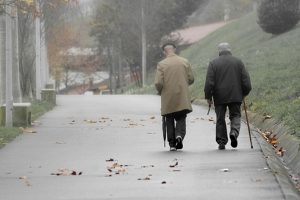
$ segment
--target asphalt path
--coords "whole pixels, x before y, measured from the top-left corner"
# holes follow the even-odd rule
[[[37,133],[25,133],[18,137],[11,143],[0,149],[0,200],[68,200],[137,199],[184,199],[191,200],[195,199],[224,200],[262,200],[269,199],[274,200],[285,199],[281,188],[272,172],[267,165],[265,158],[255,138],[253,138],[254,149],[250,149],[248,133],[245,124],[242,124],[238,149],[232,149],[228,143],[226,151],[219,151],[215,142],[215,116],[214,111],[207,117],[207,107],[194,106],[194,111],[187,117],[187,134],[182,151],[170,152],[168,147],[164,148],[161,129],[160,100],[158,96],[122,96],[58,96],[55,109],[46,114],[38,120],[32,128]]]

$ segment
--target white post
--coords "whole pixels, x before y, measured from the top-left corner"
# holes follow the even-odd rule
[[[36,51],[36,88],[36,98],[37,100],[41,100],[41,89],[42,85],[41,80],[41,33],[40,35],[41,29],[40,31],[41,26],[40,22],[40,18],[38,15],[35,20],[35,31],[36,45],[35,43]],[[38,12],[40,9],[39,0],[36,0],[36,4]]]
[[[6,121],[5,126],[8,127],[12,127],[13,125],[13,114],[12,116],[13,110],[13,100],[12,81],[12,20],[10,14],[11,16],[11,5],[7,5],[5,6],[6,10]]]
[[[147,53],[146,50],[147,43],[146,36],[146,28],[145,17],[144,8],[145,4],[145,0],[142,0],[141,3],[141,22],[142,46],[142,86],[143,88],[146,84],[146,58],[147,60],[146,53]]]

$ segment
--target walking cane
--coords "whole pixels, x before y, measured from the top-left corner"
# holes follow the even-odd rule
[[[252,150],[253,148],[252,139],[250,129],[248,117],[246,105],[245,99],[243,99],[244,108],[245,112],[246,120],[248,128],[249,135],[251,147]]]

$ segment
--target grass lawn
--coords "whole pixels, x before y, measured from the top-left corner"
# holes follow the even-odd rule
[[[14,139],[20,134],[21,134],[21,129],[20,131],[19,127],[10,128],[0,127],[0,148]],[[32,111],[32,121],[34,121],[45,113],[50,110],[55,106],[47,102],[41,101],[35,101],[31,103],[32,105],[31,109]]]

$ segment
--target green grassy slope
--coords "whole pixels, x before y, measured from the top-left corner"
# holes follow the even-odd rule
[[[264,33],[259,27],[256,22],[256,14],[251,14],[241,19],[237,20],[218,30],[196,44],[182,52],[182,56],[190,60],[193,65],[196,77],[196,81],[192,88],[192,93],[194,97],[204,98],[203,89],[208,61],[217,56],[216,45],[221,42],[229,42],[232,46],[233,54],[243,60],[250,74],[252,82],[253,90],[248,98],[248,102],[251,110],[260,113],[266,113],[271,115],[279,121],[283,122],[291,128],[291,133],[300,137],[300,44],[300,25],[288,32],[278,36],[274,36]]]

